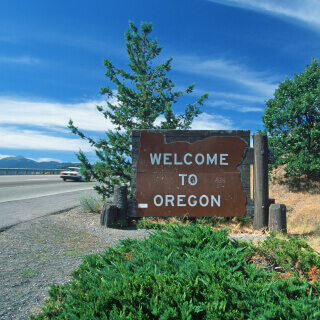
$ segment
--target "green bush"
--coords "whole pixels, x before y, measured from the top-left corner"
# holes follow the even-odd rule
[[[229,239],[227,230],[212,231],[210,227],[196,224],[168,224],[165,231],[154,231],[150,237],[142,241],[127,239],[115,248],[110,248],[102,254],[96,254],[85,257],[82,264],[73,272],[73,281],[60,286],[51,286],[48,299],[44,304],[42,313],[30,319],[255,319],[320,319],[320,311],[318,269],[320,265],[319,256],[308,248],[299,240],[290,239],[288,247],[274,236],[268,241],[255,247],[253,244]],[[264,262],[267,251],[275,250],[273,258],[280,263],[294,264],[302,259],[306,259],[305,267],[313,267],[312,280],[310,274],[302,277],[299,273],[287,274],[281,277],[282,273],[258,265],[256,257],[260,257]],[[281,249],[275,251],[277,241],[290,253],[292,247],[296,252],[291,259],[283,260]]]
[[[157,221],[153,221],[153,220],[149,218],[146,218],[142,220],[138,220],[136,223],[136,227],[140,229],[147,229],[164,230],[169,224],[170,223],[166,220],[163,220],[163,223]]]
[[[320,110],[319,106],[320,98],[320,65],[319,60],[313,58],[310,65],[306,65],[306,69],[301,74],[294,74],[293,79],[286,78],[275,91],[273,98],[266,101],[266,108],[262,118],[264,126],[264,131],[268,136],[269,145],[274,147],[274,154],[275,162],[273,167],[282,167],[286,173],[285,175],[287,184],[291,189],[298,189],[302,187],[301,182],[304,180],[311,181],[315,181],[319,180],[320,172],[320,147],[319,143],[320,129]]]
[[[294,273],[298,276],[302,276],[307,277],[310,268],[314,266],[320,266],[320,257],[306,242],[289,235],[288,240],[284,239],[279,239],[276,232],[271,232],[269,237],[267,239],[256,246],[252,244],[251,248],[252,252],[251,256],[259,256],[259,258],[264,260],[264,268],[268,268],[274,270],[278,270],[284,273]]]

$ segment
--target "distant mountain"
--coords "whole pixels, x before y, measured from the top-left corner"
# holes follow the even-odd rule
[[[20,168],[25,169],[23,168],[38,169],[57,169],[66,167],[71,166],[79,166],[82,164],[78,163],[61,163],[53,161],[43,162],[37,162],[33,160],[25,158],[21,156],[16,156],[18,157],[8,157],[1,159],[0,160],[0,168]]]

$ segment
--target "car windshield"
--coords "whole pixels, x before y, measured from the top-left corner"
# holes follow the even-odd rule
[[[80,168],[70,167],[68,169],[69,171],[73,171],[80,172]]]

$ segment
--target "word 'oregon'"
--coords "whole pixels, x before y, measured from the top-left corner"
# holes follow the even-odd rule
[[[186,165],[190,165],[194,164],[201,165],[205,164],[208,165],[216,165],[227,166],[228,164],[227,160],[228,154],[212,154],[207,153],[207,154],[198,153],[195,155],[188,153],[184,154],[182,157],[178,157],[178,153],[150,153],[150,160],[152,165],[181,165],[185,164]]]
[[[165,207],[172,206],[183,207],[187,206],[194,207],[199,203],[200,206],[205,207],[209,206],[214,207],[215,205],[219,207],[220,207],[220,195],[217,196],[217,197],[213,195],[209,196],[205,195],[201,195],[198,199],[198,197],[194,195],[160,195],[156,195],[153,200],[155,206],[159,207],[162,206],[167,206]]]

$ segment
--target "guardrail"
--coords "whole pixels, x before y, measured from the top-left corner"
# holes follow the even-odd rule
[[[64,169],[42,169],[22,168],[0,168],[0,175],[27,175],[48,174],[59,174],[60,172],[66,170]]]

